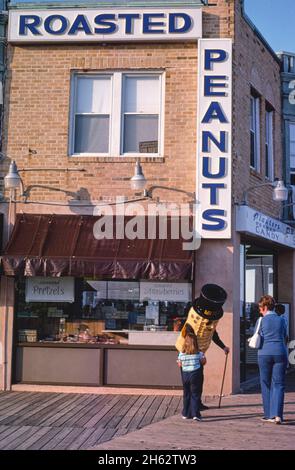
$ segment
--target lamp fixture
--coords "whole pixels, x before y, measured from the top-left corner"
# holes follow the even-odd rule
[[[143,190],[147,182],[143,173],[142,168],[139,161],[136,162],[136,163],[134,176],[130,179],[131,185],[131,189],[136,190]]]
[[[273,188],[273,200],[277,202],[284,202],[288,200],[288,189],[285,185],[284,181],[281,179],[277,179],[273,182],[267,182],[255,185],[250,187],[246,190],[244,191],[242,205],[248,205],[248,193],[257,188],[265,186],[272,186]]]
[[[15,190],[20,189],[21,193],[22,196],[24,192],[24,187],[22,179],[19,174],[15,161],[13,160],[10,164],[8,173],[7,174],[4,178],[4,184],[5,188],[11,190]]]

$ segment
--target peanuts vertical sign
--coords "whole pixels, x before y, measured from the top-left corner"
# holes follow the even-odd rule
[[[196,192],[199,204],[198,209],[198,225],[201,236],[206,239],[226,239],[231,238],[231,229],[232,157],[232,45],[231,39],[199,39],[199,58],[198,107],[197,163]]]

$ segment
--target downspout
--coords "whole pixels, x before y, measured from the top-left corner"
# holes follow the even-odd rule
[[[3,123],[4,109],[4,84],[6,72],[6,50],[7,38],[6,40],[8,15],[7,8],[7,0],[0,0],[0,156],[2,156]],[[5,282],[4,288],[5,288],[4,302],[5,302],[4,308],[3,329],[2,360],[2,387],[4,391],[10,388],[10,384],[7,383],[8,363],[7,365],[8,354],[7,350],[8,344],[8,322],[9,318],[8,303],[8,286],[7,279],[3,280],[3,276],[1,282]],[[10,228],[8,225],[8,232],[10,232]]]

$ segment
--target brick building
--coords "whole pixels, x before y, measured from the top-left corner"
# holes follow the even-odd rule
[[[246,337],[252,334],[257,315],[254,304],[262,294],[270,293],[289,307],[290,323],[293,332],[294,242],[290,227],[280,221],[280,204],[272,200],[272,181],[283,174],[280,61],[246,16],[241,0],[204,0],[131,2],[117,1],[105,3],[88,0],[55,2],[12,0],[10,4],[10,23],[5,92],[5,114],[3,152],[7,157],[1,164],[4,177],[12,160],[16,162],[24,183],[25,195],[17,194],[15,203],[2,202],[2,210],[8,227],[14,224],[14,230],[2,261],[4,269],[1,286],[2,387],[7,388],[14,382],[163,386],[180,386],[179,374],[175,367],[175,332],[169,333],[178,317],[184,318],[186,305],[205,283],[215,283],[224,287],[228,294],[224,315],[218,326],[220,337],[231,349],[225,387],[226,393],[238,391],[241,382],[257,372],[256,357],[247,347]],[[173,257],[173,240],[166,240],[166,251],[154,263],[154,271],[115,271],[100,264],[106,253],[92,254],[91,269],[78,269],[72,252],[68,255],[67,244],[79,242],[78,224],[90,223],[100,203],[140,199],[146,209],[149,199],[131,189],[130,181],[137,159],[141,164],[148,184],[162,205],[187,203],[192,193],[196,192],[202,237],[200,249]],[[225,355],[213,344],[208,352],[205,393],[218,394]],[[72,292],[67,299],[46,301],[40,293],[40,275],[46,280],[72,278]],[[74,338],[83,323],[88,335],[129,336],[129,344],[103,346],[75,343]],[[65,252],[57,255],[67,263],[67,269],[54,268],[57,254],[48,255],[50,239],[48,226],[60,229],[52,238],[62,245]],[[134,244],[133,261],[147,262],[147,254]],[[57,333],[73,340],[61,344],[52,341]],[[28,294],[34,280],[40,297]],[[150,290],[146,298],[141,295],[148,281]],[[27,239],[21,246],[22,233]]]

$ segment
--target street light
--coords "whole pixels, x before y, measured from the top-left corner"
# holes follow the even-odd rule
[[[258,184],[248,188],[248,189],[244,191],[242,205],[248,205],[248,193],[253,190],[260,187],[267,186],[272,186],[273,188],[273,200],[277,202],[284,202],[288,200],[288,189],[285,185],[283,180],[278,180],[278,179],[273,182],[269,182]]]
[[[142,168],[139,161],[136,162],[136,163],[134,176],[130,179],[131,184],[131,188],[134,190],[140,190],[144,189],[145,186],[147,181],[146,180],[142,170]]]
[[[14,190],[20,189],[22,196],[24,193],[24,187],[22,179],[19,174],[18,171],[15,161],[12,161],[10,164],[8,173],[7,174],[4,178],[4,183],[5,189]]]

